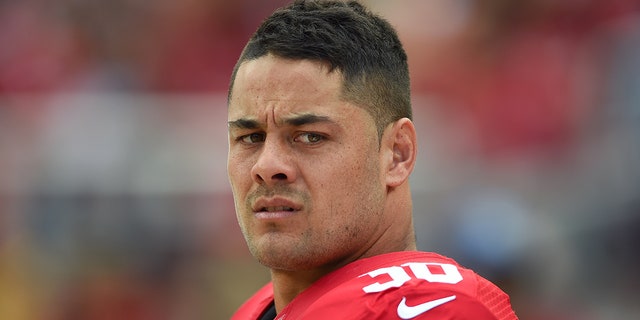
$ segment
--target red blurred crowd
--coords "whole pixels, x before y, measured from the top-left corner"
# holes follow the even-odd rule
[[[629,269],[619,269],[621,274],[640,266],[640,256],[630,244],[638,239],[640,203],[639,187],[640,129],[640,3],[636,0],[518,0],[398,1],[364,0],[396,26],[408,54],[417,117],[439,128],[444,140],[435,143],[455,165],[480,165],[480,171],[505,173],[524,162],[540,165],[529,178],[548,181],[536,184],[536,192],[545,194],[543,202],[557,201],[558,206],[532,206],[582,212],[589,217],[568,213],[547,220],[563,223],[559,230],[574,230],[569,242],[575,256],[594,254],[601,261],[573,274],[579,281],[614,265],[629,264]],[[265,16],[288,1],[212,0],[160,1],[115,0],[0,0],[0,180],[16,175],[11,154],[29,148],[29,143],[42,138],[44,123],[50,123],[51,112],[44,112],[40,105],[52,95],[105,93],[167,95],[225,95],[232,69],[246,41]],[[39,232],[50,227],[51,214],[30,215],[30,227],[11,225],[9,217],[35,206],[46,211],[87,209],[86,205],[56,207],[56,200],[24,191],[16,197],[0,187],[0,317],[10,319],[146,319],[223,318],[237,306],[207,302],[207,298],[224,296],[212,281],[227,289],[235,284],[228,278],[243,266],[217,264],[215,252],[230,251],[224,249],[232,231],[241,242],[232,214],[208,241],[218,241],[213,251],[191,243],[157,242],[170,248],[148,252],[144,245],[127,253],[127,258],[140,255],[150,259],[121,275],[105,272],[100,260],[76,264],[86,281],[74,286],[59,286],[70,271],[46,271],[56,279],[33,279],[30,272],[40,259],[59,257],[58,252],[30,258],[30,249],[13,245],[23,239],[45,237]],[[231,212],[232,205],[228,194],[139,200],[144,205],[127,207],[123,212],[142,212],[147,215],[171,202],[175,209],[202,212],[217,206]],[[522,300],[513,302],[522,319],[586,319],[579,306],[571,306],[566,314],[550,305],[549,311]],[[516,291],[514,298],[530,299],[522,272],[505,272],[495,278]],[[630,287],[640,281],[636,276],[626,282],[620,279],[609,287],[631,297],[624,305],[632,309],[640,293]],[[163,120],[202,121],[203,112],[186,115],[165,110],[169,115]],[[579,169],[589,173],[569,183],[557,177],[568,177],[577,159]],[[44,315],[29,308],[57,304],[56,312]],[[190,227],[181,229],[181,240],[195,241]],[[591,315],[594,320],[617,314],[603,306],[601,315]],[[238,303],[244,298],[229,292],[229,302]],[[132,195],[124,195],[115,202],[130,204]],[[73,196],[72,203],[87,201],[85,194]],[[583,292],[585,302],[598,297]],[[559,190],[570,190],[576,194],[553,194]],[[574,288],[586,289],[586,284],[572,284]],[[521,268],[516,262],[502,268]],[[570,206],[558,199],[567,196]],[[534,174],[544,170],[545,178]]]

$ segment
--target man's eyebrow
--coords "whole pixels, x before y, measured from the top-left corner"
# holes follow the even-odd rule
[[[331,117],[312,114],[299,114],[301,115],[296,115],[286,118],[282,121],[283,124],[291,126],[300,126],[308,124],[323,122],[331,122]],[[256,120],[240,118],[242,119],[232,120],[234,121],[228,121],[228,128],[245,129],[255,129],[260,127],[260,123]]]
[[[285,124],[293,126],[301,126],[307,124],[322,122],[331,122],[331,120],[328,116],[324,116],[312,114],[299,114],[301,115],[296,115],[285,119],[284,122]]]
[[[228,121],[228,126],[231,130],[231,128],[244,129],[255,129],[259,127],[259,123],[257,121],[248,119],[239,119],[232,121]]]

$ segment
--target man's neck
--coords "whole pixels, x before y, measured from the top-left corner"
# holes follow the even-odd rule
[[[317,280],[330,271],[311,270],[309,271],[285,271],[271,269],[271,276],[274,289],[274,299],[276,310],[278,313],[284,309],[296,296],[309,287]]]
[[[415,236],[410,208],[406,208],[406,212],[405,219],[398,220],[397,214],[394,220],[395,222],[370,244],[363,247],[360,251],[338,260],[339,262],[333,263],[309,270],[287,271],[288,270],[271,269],[271,277],[273,285],[275,306],[278,314],[297,296],[312,285],[312,284],[325,275],[346,265],[351,262],[364,258],[370,257],[385,253],[403,251],[416,250]]]

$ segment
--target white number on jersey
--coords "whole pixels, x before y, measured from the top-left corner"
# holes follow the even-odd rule
[[[435,263],[427,263],[411,262],[406,263],[401,266],[393,266],[378,269],[362,275],[360,277],[368,276],[374,279],[379,276],[383,275],[387,275],[390,280],[382,283],[376,282],[363,287],[363,292],[368,293],[381,292],[388,289],[401,286],[412,278],[403,267],[408,267],[416,278],[433,283],[440,283],[455,284],[459,282],[463,279],[457,267],[451,264]],[[437,267],[442,270],[442,273],[433,273],[428,266]]]

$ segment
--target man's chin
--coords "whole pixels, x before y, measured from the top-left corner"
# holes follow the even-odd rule
[[[282,241],[275,243],[264,242],[253,250],[252,253],[259,263],[271,269],[286,271],[295,271],[311,269],[317,264],[315,263],[316,257],[308,250],[306,250],[300,246],[300,240],[295,240],[286,242]]]

